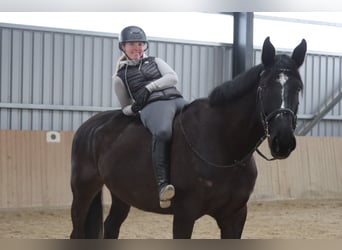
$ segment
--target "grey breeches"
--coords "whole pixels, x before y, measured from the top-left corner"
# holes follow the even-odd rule
[[[182,98],[175,98],[177,99],[166,100],[162,100],[153,102],[144,107],[140,113],[140,118],[145,127],[148,128],[152,135],[155,139],[159,139],[165,141],[171,140],[172,134],[172,126],[174,117],[177,111],[181,110],[188,102]]]

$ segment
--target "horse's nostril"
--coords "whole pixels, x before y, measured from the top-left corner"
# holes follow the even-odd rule
[[[276,153],[279,153],[280,151],[279,139],[276,137],[275,139],[274,137],[273,144],[273,148]]]

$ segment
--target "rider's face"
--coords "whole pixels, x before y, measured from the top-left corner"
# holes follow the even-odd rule
[[[145,43],[143,42],[128,42],[124,44],[123,43],[122,48],[126,54],[129,58],[129,59],[134,60],[140,59],[143,55],[145,46]]]

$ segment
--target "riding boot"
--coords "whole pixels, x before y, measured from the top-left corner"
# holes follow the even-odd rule
[[[160,206],[162,208],[166,208],[170,206],[171,202],[170,200],[174,197],[175,193],[175,189],[173,185],[169,184],[170,159],[170,143],[159,139],[153,138],[152,143],[152,158],[154,171],[159,190],[159,194]]]

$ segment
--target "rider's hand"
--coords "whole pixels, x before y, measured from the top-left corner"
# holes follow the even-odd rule
[[[136,101],[135,99],[136,106],[141,107],[140,111],[147,103],[149,98],[149,97],[151,93],[146,87],[142,87],[144,88],[141,88],[138,92],[135,97]]]
[[[131,109],[133,112],[133,113],[137,113],[141,110],[142,110],[144,106],[140,105],[140,104],[136,102],[132,104]]]

